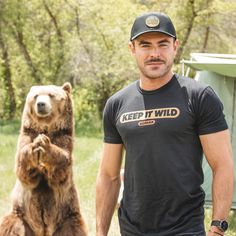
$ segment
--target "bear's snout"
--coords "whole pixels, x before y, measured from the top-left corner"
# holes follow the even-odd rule
[[[43,117],[47,116],[51,113],[51,109],[52,110],[50,97],[46,95],[41,95],[37,97],[35,104],[35,111],[38,116]]]
[[[44,102],[38,102],[37,105],[38,110],[44,110],[46,105]]]

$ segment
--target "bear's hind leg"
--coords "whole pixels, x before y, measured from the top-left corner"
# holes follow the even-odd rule
[[[26,224],[18,217],[14,214],[11,214],[6,216],[1,220],[0,225],[0,236],[34,236],[34,234],[27,224]]]
[[[25,236],[25,232],[24,225],[21,219],[16,216],[17,215],[11,214],[6,216],[1,220],[0,225],[0,236]]]
[[[82,218],[78,219],[77,217],[72,217],[67,219],[63,222],[63,223],[53,235],[54,236],[87,236],[87,229],[85,224]]]

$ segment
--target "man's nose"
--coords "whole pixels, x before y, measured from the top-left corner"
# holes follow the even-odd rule
[[[160,55],[160,51],[157,47],[153,47],[150,51],[150,56],[153,57],[159,57]]]

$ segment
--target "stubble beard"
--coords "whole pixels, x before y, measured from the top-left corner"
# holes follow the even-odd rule
[[[158,67],[151,69],[146,69],[144,65],[144,67],[139,66],[139,68],[141,72],[142,75],[146,78],[151,80],[160,79],[164,78],[166,75],[170,73],[173,63],[172,61],[171,63],[167,64],[165,62],[164,67],[163,66],[163,65],[160,67],[156,66]],[[163,68],[161,68],[162,66]]]

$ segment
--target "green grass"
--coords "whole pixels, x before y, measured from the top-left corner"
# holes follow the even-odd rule
[[[96,131],[94,134],[86,135],[81,136],[81,133],[75,137],[74,150],[73,154],[74,162],[73,168],[74,174],[74,178],[80,197],[80,201],[81,209],[87,223],[89,230],[89,235],[95,235],[95,185],[98,168],[101,156],[102,146],[102,138],[100,133]],[[17,140],[20,126],[19,122],[0,122],[0,188],[0,217],[7,213],[11,207],[10,194],[15,182],[14,163]],[[231,212],[230,217],[230,229],[225,236],[236,236],[236,213]],[[120,236],[119,231],[117,215],[115,212],[111,225],[109,236]],[[211,218],[211,210],[206,210],[205,225],[208,230]]]

